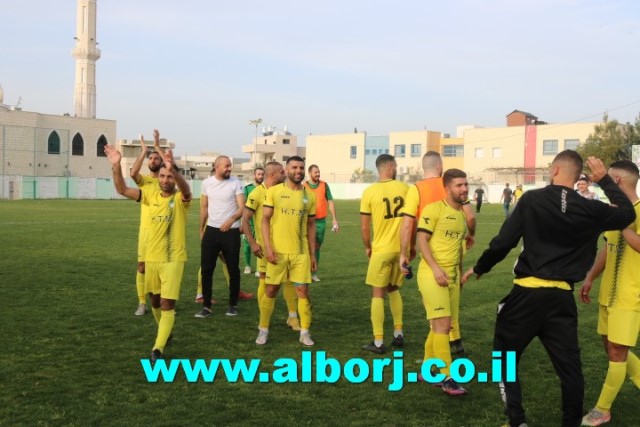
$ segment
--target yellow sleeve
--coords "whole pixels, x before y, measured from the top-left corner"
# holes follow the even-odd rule
[[[401,216],[409,216],[413,218],[417,217],[419,213],[418,211],[419,207],[420,199],[419,193],[416,185],[411,185],[406,195],[405,202],[403,207],[401,211]]]

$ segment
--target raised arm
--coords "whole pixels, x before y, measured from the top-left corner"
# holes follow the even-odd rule
[[[154,150],[159,153],[162,158],[164,158],[165,152],[160,146],[160,142],[159,131],[155,128],[153,132],[154,140]]]
[[[139,189],[127,187],[122,173],[121,164],[122,154],[112,145],[105,145],[104,151],[108,159],[112,166],[112,172],[116,191],[121,195],[133,200],[139,201],[141,193]]]
[[[141,146],[139,155],[137,157],[130,171],[130,176],[136,184],[140,184],[141,179],[140,170],[147,155],[148,149],[144,142],[143,136],[140,135]]]
[[[163,161],[164,165],[167,169],[171,170],[175,181],[177,186],[179,190],[182,194],[183,201],[190,201],[192,198],[191,190],[188,183],[184,177],[181,172],[177,167],[174,160],[172,150],[166,150],[163,155]]]

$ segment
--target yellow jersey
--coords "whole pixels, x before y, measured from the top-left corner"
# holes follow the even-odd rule
[[[273,208],[273,214],[270,221],[270,234],[271,244],[274,252],[286,254],[304,254],[309,252],[307,236],[307,221],[309,217],[315,217],[316,209],[315,194],[304,186],[299,190],[292,190],[284,182],[271,187],[267,191],[263,206]]]
[[[444,199],[427,205],[422,211],[418,220],[417,231],[431,234],[429,245],[434,259],[441,268],[453,267],[459,265],[461,259],[462,243],[466,234],[466,222],[464,214],[462,210],[458,210],[451,207]],[[419,268],[430,268],[422,256]]]
[[[140,175],[141,177],[140,183],[137,183],[138,189],[146,191],[160,191],[159,182],[158,178],[156,178],[146,175]],[[147,205],[141,204],[140,228],[149,228],[150,225],[149,212]]]
[[[627,310],[640,310],[640,253],[636,251],[625,241],[621,231],[605,231],[606,248],[607,252],[606,262],[603,276],[601,281],[598,300],[600,304],[612,308],[617,308]],[[635,201],[634,208],[636,215],[636,220],[628,227],[640,235],[640,201]]]
[[[402,221],[400,213],[404,205],[406,195],[409,188],[405,183],[393,179],[391,180],[379,181],[366,188],[362,196],[360,206],[360,213],[363,215],[370,215],[373,228],[373,232],[372,251],[376,253],[400,253],[400,229]]]
[[[191,204],[190,200],[185,203],[182,199],[182,193],[179,191],[167,197],[163,197],[161,191],[141,191],[141,203],[148,207],[150,225],[147,234],[145,262],[173,262],[180,261],[184,262],[187,260],[185,234],[187,214]]]
[[[266,196],[267,189],[264,184],[260,184],[253,189],[247,196],[247,200],[244,206],[254,212],[254,219],[253,223],[254,225],[256,242],[261,246],[263,245],[263,240],[261,232],[262,228],[261,222],[263,215],[263,209],[262,209]]]

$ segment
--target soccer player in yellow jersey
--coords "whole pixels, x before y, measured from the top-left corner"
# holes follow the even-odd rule
[[[442,180],[443,166],[442,159],[439,153],[434,151],[429,151],[422,157],[422,165],[424,173],[424,179],[411,186],[408,191],[405,200],[405,204],[401,211],[401,216],[403,217],[400,235],[401,247],[401,254],[399,262],[401,269],[415,258],[416,254],[415,247],[417,218],[424,207],[428,204],[445,199],[446,195]],[[463,251],[468,250],[473,246],[476,226],[475,214],[468,198],[462,208],[465,215],[467,230]],[[464,355],[465,351],[462,342],[459,321],[457,316],[452,318],[452,324],[450,334],[450,344],[452,354]],[[429,351],[429,356],[434,357],[431,345]]]
[[[466,391],[449,376],[449,368],[452,361],[449,339],[452,317],[457,317],[459,309],[460,289],[460,268],[462,257],[462,246],[466,233],[466,222],[462,207],[468,196],[468,185],[465,172],[457,169],[448,169],[442,177],[446,193],[446,199],[427,205],[421,212],[417,227],[417,242],[421,257],[418,273],[418,284],[431,329],[425,343],[425,360],[427,360],[428,347],[432,345],[436,356],[447,365],[440,372],[446,376],[441,386],[444,392],[451,395],[465,395]]]
[[[638,167],[628,159],[611,163],[608,173],[634,205],[637,220],[623,230],[609,231],[605,232],[606,243],[597,255],[596,260],[583,283],[580,296],[583,302],[590,303],[589,293],[593,282],[604,269],[599,292],[599,314],[597,333],[601,335],[609,360],[608,371],[596,406],[582,419],[582,425],[589,426],[601,425],[611,420],[611,407],[627,376],[640,389],[640,359],[629,349],[636,345],[640,327],[640,202],[636,191],[639,175]]]
[[[265,282],[267,261],[264,255],[263,247],[262,228],[262,212],[267,190],[273,186],[282,183],[285,178],[285,174],[283,166],[279,163],[274,161],[266,164],[264,172],[265,178],[263,182],[255,187],[247,196],[245,207],[242,218],[243,230],[247,242],[252,252],[257,257],[257,271],[259,274],[259,282],[257,294],[258,302],[258,307],[265,291]],[[284,284],[283,294],[288,308],[289,315],[287,321],[287,325],[295,331],[299,331],[300,329],[296,306],[296,291],[292,284],[287,280]],[[255,216],[255,233],[250,220]]]
[[[143,135],[140,136],[141,148],[140,152],[133,165],[130,172],[131,177],[140,189],[159,189],[158,182],[158,172],[161,166],[163,151],[160,147],[159,142],[159,134],[158,130],[154,130],[154,151],[150,152],[144,142]],[[144,258],[146,246],[146,231],[149,227],[149,221],[148,208],[143,204],[141,204],[140,214],[140,223],[138,241],[138,262],[136,280],[136,286],[139,303],[135,315],[140,316],[146,314],[148,310],[146,304],[144,279],[145,269]],[[139,173],[144,160],[148,156],[148,161],[147,166],[149,170],[149,175],[143,175]]]
[[[121,154],[114,146],[106,145],[105,152],[111,164],[115,187],[118,193],[126,197],[140,202],[149,207],[150,226],[146,238],[147,243],[145,257],[145,287],[150,296],[153,314],[158,326],[157,334],[150,358],[152,363],[163,356],[164,349],[171,334],[175,319],[175,303],[179,297],[184,265],[187,259],[185,239],[186,219],[192,196],[189,185],[179,171],[174,168],[175,164],[171,150],[166,151],[163,158],[164,163],[158,173],[159,188],[154,190],[139,189],[127,187],[121,169]]]
[[[260,302],[260,316],[259,333],[255,344],[264,345],[268,339],[270,319],[274,310],[275,300],[280,285],[288,279],[294,284],[298,298],[298,308],[301,326],[299,341],[306,346],[313,346],[314,343],[309,334],[312,314],[308,288],[311,281],[311,272],[316,270],[315,249],[315,220],[316,208],[314,194],[304,186],[305,167],[304,160],[298,156],[291,156],[286,163],[287,180],[268,189],[264,203],[261,230],[264,246],[264,253],[268,262],[266,269],[265,293]]]
[[[394,336],[391,346],[400,347],[404,346],[403,327],[403,304],[399,289],[402,285],[404,278],[398,262],[400,253],[400,239],[399,232],[402,219],[399,214],[404,202],[408,187],[405,183],[396,180],[397,164],[394,157],[388,154],[381,154],[376,160],[379,181],[368,187],[363,193],[360,204],[361,224],[361,232],[366,254],[369,260],[366,282],[372,288],[371,309],[371,319],[374,341],[362,348],[380,355],[385,352],[384,341],[384,297],[388,295],[394,326]],[[371,225],[373,225],[373,243],[371,237]]]

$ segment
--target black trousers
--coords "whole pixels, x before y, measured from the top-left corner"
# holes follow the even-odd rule
[[[515,285],[510,294],[501,301],[498,310],[494,339],[494,350],[503,352],[503,361],[505,351],[514,351],[516,355],[516,368],[525,349],[534,337],[538,337],[548,353],[561,384],[562,402],[562,426],[580,426],[583,413],[584,386],[577,332],[577,310],[574,297],[572,292],[555,288],[527,288]],[[505,411],[512,427],[526,422],[522,401],[521,387],[517,375],[516,382],[505,382],[506,407]],[[506,378],[503,371],[502,378]]]
[[[476,213],[480,213],[481,207],[483,202],[482,199],[478,199],[476,203]]]
[[[225,232],[221,232],[218,228],[207,226],[204,233],[201,244],[201,266],[203,298],[203,306],[210,309],[212,293],[213,277],[219,253],[221,252],[225,260],[230,277],[229,290],[229,306],[236,306],[238,303],[238,299],[240,288],[240,280],[239,261],[241,242],[239,229],[233,228]]]

